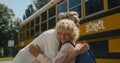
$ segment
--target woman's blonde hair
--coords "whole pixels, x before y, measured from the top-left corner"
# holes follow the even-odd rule
[[[59,12],[58,18],[59,20],[63,19],[67,19],[69,17],[67,17],[65,12],[61,12],[60,14]]]
[[[79,17],[79,14],[75,11],[69,11],[67,12],[63,12],[59,13],[58,18],[60,19],[58,20],[64,19],[68,19],[71,15],[75,15]]]
[[[65,30],[65,32],[69,33],[71,36],[74,42],[75,41],[76,41],[79,36],[79,30],[75,24],[74,21],[73,21],[69,19],[63,19],[59,20],[59,21],[56,25],[56,30],[58,33],[59,29]]]
[[[80,22],[79,15],[76,11],[70,11],[66,12],[66,17],[70,19],[72,15],[74,15],[78,16],[78,17],[77,21]],[[73,19],[72,18],[72,20],[73,20]]]
[[[79,16],[79,14],[75,11],[68,11],[67,13],[66,11],[66,16],[70,17],[69,16],[74,14],[76,14],[74,15]]]

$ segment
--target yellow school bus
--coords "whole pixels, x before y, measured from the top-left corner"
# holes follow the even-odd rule
[[[44,6],[32,15],[23,21],[19,27],[18,38],[19,43],[17,44],[19,45],[18,48],[21,49],[31,42],[34,38],[35,38],[40,34],[45,31],[49,29],[54,28],[54,27],[58,20],[58,14],[61,12],[73,11],[77,11],[79,13],[80,23],[80,36],[77,42],[75,43],[89,43],[91,49],[95,55],[96,62],[99,63],[120,63],[120,0],[52,0],[49,2]]]

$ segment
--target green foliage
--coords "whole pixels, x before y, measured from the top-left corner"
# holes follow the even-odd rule
[[[35,0],[35,2],[34,3],[37,9],[38,10],[50,1],[51,0]]]
[[[25,14],[23,16],[23,20],[24,20],[30,16],[35,12],[38,10],[50,1],[51,0],[32,0],[33,3],[29,5],[27,9],[25,10]]]
[[[43,6],[44,6],[46,2],[44,1],[36,0],[37,2],[35,4],[37,9],[39,9]]]
[[[0,32],[7,32],[8,30],[7,29],[9,26],[10,21],[11,23],[13,16],[14,18],[14,14],[12,10],[13,9],[10,9],[6,6],[4,4],[0,4]]]
[[[9,25],[12,21],[13,16],[14,18],[14,14],[12,10],[13,9],[8,8],[8,6],[4,6],[6,5],[0,3],[0,39],[1,37],[0,42],[1,40],[0,44],[3,45],[5,43],[6,39],[7,39],[9,38],[5,35],[8,34],[9,30],[10,26],[9,28],[10,25]],[[5,46],[6,46],[6,45],[5,44]],[[1,46],[0,45],[0,47],[1,47]]]
[[[1,4],[0,2],[0,48],[3,47],[4,48],[5,56],[9,56],[8,55],[9,52],[7,52],[8,46],[8,40],[12,40],[11,39],[15,41],[15,46],[17,43],[17,38],[18,34],[17,33],[18,27],[21,22],[21,19],[17,18],[15,18],[15,15],[12,9],[11,9],[7,6],[5,4]]]

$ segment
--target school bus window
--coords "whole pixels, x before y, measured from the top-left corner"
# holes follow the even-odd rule
[[[39,22],[39,15],[36,19],[36,25],[39,24],[40,20]]]
[[[39,34],[39,22],[40,24],[39,15],[36,19],[35,31],[37,35],[38,32]]]
[[[27,30],[26,34],[26,38],[29,38],[29,30]]]
[[[70,4],[69,2],[70,11],[74,11],[78,12],[80,18],[81,16],[81,0],[74,0],[76,1],[72,0],[69,0]]]
[[[35,32],[36,30],[36,33],[39,33],[39,25],[37,25],[36,28]]]
[[[69,0],[69,5],[70,9],[73,7],[78,5],[81,4],[81,0]]]
[[[108,48],[108,41],[106,40],[104,41],[94,42],[90,42],[89,44],[92,51],[95,55],[95,57],[100,58],[100,57],[104,57],[108,56],[108,51],[109,53]]]
[[[48,12],[49,12],[49,18],[55,16],[56,14],[55,15],[56,10],[54,5],[52,8],[50,8]]]
[[[58,6],[58,13],[65,12],[67,11],[67,3],[68,2],[65,1],[61,2]]]
[[[23,29],[23,39],[25,39],[25,36],[26,28],[24,24]]]
[[[25,26],[23,26],[23,32],[25,32]]]
[[[30,35],[31,37],[34,33],[34,21],[35,20],[31,21],[31,31]]]
[[[24,39],[26,39],[26,35],[27,31],[25,31],[24,34]]]
[[[34,34],[34,28],[32,28],[31,31],[30,35],[33,36]]]
[[[34,21],[31,21],[31,28],[34,27]]]
[[[22,32],[22,41],[24,38],[24,34]]]
[[[23,34],[23,39],[25,39],[25,31]]]
[[[27,30],[26,33],[26,38],[29,38],[29,30]]]
[[[86,15],[89,15],[96,12],[103,10],[103,0],[86,0],[85,3]]]
[[[46,29],[47,31],[47,22],[45,21],[43,22],[42,23],[41,31],[44,32]]]
[[[22,34],[20,34],[20,40],[22,40]]]
[[[23,32],[22,35],[22,39],[20,40],[23,40]]]
[[[55,17],[53,17],[53,18],[49,20],[49,27],[48,25],[49,29],[50,29],[54,27],[56,23],[55,21]]]
[[[108,0],[108,7],[109,9],[115,7],[120,6],[120,0]]]
[[[28,30],[29,28],[29,24],[28,22],[26,27],[27,27]]]
[[[80,4],[81,2],[81,0],[69,0],[69,4],[70,8],[71,8],[75,6]]]
[[[47,12],[45,12],[41,15],[42,19],[41,18],[42,22],[46,20],[47,16]]]
[[[39,24],[35,26],[35,29],[37,30],[35,30],[37,34],[39,31]]]
[[[26,38],[29,38],[29,23],[27,23],[26,28]]]

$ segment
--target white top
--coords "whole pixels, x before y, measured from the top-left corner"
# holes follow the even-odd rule
[[[57,34],[55,30],[56,29],[51,29],[47,31],[46,31],[41,34],[36,38],[29,44],[24,48],[21,50],[19,52],[13,60],[13,62],[11,63],[31,63],[37,59],[33,56],[33,55],[28,52],[29,48],[29,46],[33,44],[36,45],[36,44],[39,45],[41,50],[43,54],[49,58],[54,58],[59,48],[59,43],[57,39]]]
[[[64,62],[70,51],[72,51],[74,48],[74,46],[69,43],[65,43],[61,48],[60,50],[55,57],[51,59],[42,54],[39,54],[37,58],[38,61],[40,61],[40,63],[64,63]],[[74,61],[73,59],[71,63],[75,63],[75,59]]]

